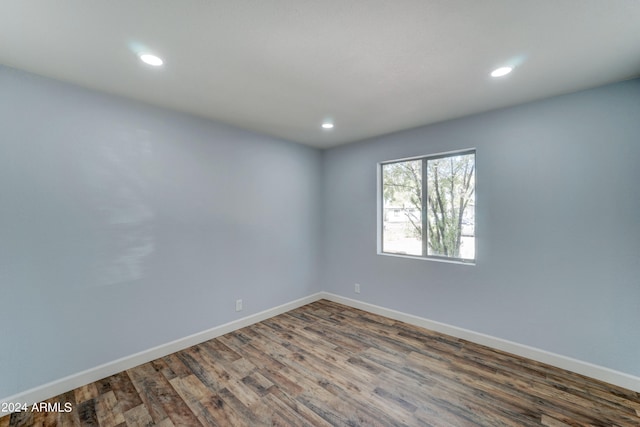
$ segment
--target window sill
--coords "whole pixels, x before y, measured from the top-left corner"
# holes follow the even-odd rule
[[[387,253],[378,251],[376,255],[404,258],[414,259],[424,261],[432,261],[444,263],[455,264],[469,266],[475,266],[477,261],[462,261],[454,259],[450,259],[431,257],[426,257],[410,255],[403,254]]]

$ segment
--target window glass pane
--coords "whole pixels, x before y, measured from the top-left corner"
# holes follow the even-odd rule
[[[475,259],[475,154],[464,154],[427,160],[427,228],[428,255],[432,255],[471,260]]]
[[[382,252],[422,256],[422,160],[386,164],[382,166],[383,201],[382,214],[383,219]]]

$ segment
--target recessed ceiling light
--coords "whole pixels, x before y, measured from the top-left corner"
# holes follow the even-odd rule
[[[513,69],[512,67],[500,67],[491,72],[491,76],[494,77],[499,77],[504,76],[510,73]]]
[[[331,129],[335,126],[334,125],[333,123],[326,122],[322,124],[322,128],[327,129]]]
[[[163,65],[163,60],[157,56],[150,54],[142,54],[139,56],[141,60],[147,64],[154,66],[159,66]]]

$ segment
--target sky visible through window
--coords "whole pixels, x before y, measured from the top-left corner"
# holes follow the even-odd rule
[[[382,164],[382,252],[425,257],[450,258],[468,262],[475,260],[475,151],[465,152]]]

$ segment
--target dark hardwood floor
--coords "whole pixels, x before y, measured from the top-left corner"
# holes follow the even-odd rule
[[[549,366],[331,302],[322,300],[284,314],[79,388],[49,400],[50,404],[71,402],[72,412],[17,413],[0,418],[0,426],[145,426],[149,425],[172,426],[218,425],[223,426],[509,426],[640,426],[640,394]]]

